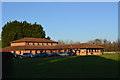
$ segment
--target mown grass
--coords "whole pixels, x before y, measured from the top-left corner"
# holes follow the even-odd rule
[[[104,55],[99,55],[100,57],[104,57],[104,58],[113,60],[118,61],[120,61],[120,54],[106,54]]]
[[[28,58],[18,59],[14,59],[12,65],[12,69],[10,73],[11,74],[6,77],[11,78],[9,77],[14,78],[117,78],[118,76],[118,61],[120,61],[120,59],[118,59],[118,55],[116,54],[111,54],[107,55],[100,55],[80,56],[73,56],[59,57],[55,57],[37,58]]]

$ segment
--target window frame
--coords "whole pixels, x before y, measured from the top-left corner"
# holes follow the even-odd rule
[[[27,44],[28,45],[30,45],[29,41]]]
[[[35,45],[35,43],[31,43],[34,45]]]
[[[40,43],[37,44],[40,45]]]

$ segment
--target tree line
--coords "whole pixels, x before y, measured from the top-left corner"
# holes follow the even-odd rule
[[[111,51],[119,51],[120,49],[118,45],[120,45],[120,40],[112,41],[114,42],[109,41],[106,39],[94,39],[96,40],[91,40],[86,43],[89,43],[100,46],[104,47],[104,51],[108,52]]]

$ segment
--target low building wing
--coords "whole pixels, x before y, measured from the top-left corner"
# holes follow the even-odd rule
[[[67,44],[61,45],[47,46],[36,45],[32,45],[18,46],[9,46],[2,49],[2,51],[7,51],[20,50],[33,50],[46,49],[50,49],[48,50],[53,49],[69,49],[82,48],[80,49],[92,48],[97,49],[95,48],[99,49],[98,48],[102,49],[104,47],[94,45],[92,44],[86,43],[83,43],[79,44]]]

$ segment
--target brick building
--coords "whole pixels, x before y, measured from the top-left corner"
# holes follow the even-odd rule
[[[69,44],[59,45],[58,42],[42,38],[32,38],[26,37],[24,38],[10,42],[10,46],[6,47],[2,49],[2,52],[9,52],[16,53],[22,55],[24,53],[28,53],[37,54],[45,52],[49,53],[58,52],[75,52],[77,56],[78,55],[98,55],[103,53],[103,50],[104,48],[100,46],[98,46],[91,44],[87,43],[73,44]]]

